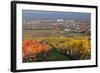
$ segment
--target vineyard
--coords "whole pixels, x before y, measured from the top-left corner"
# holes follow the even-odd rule
[[[89,36],[75,36],[71,37],[59,36],[48,36],[44,37],[38,37],[29,39],[25,38],[23,38],[22,43],[22,52],[23,62],[34,62],[49,61],[60,61],[64,60],[62,61],[67,60],[81,60],[90,59],[91,57],[91,40]]]

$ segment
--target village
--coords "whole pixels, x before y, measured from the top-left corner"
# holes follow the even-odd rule
[[[53,20],[51,19],[43,19],[41,20],[35,20],[27,21],[23,21],[23,30],[61,30],[69,32],[81,33],[90,35],[90,30],[91,32],[90,28],[91,30],[90,23],[81,21],[71,20],[73,19],[68,20],[58,19]]]

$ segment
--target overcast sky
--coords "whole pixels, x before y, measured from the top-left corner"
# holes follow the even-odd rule
[[[40,19],[72,19],[84,21],[88,21],[89,23],[91,16],[91,14],[89,13],[84,13],[80,12],[82,13],[76,12],[64,12],[50,11],[44,11],[30,10],[23,10],[22,13],[22,18],[23,20],[27,20]]]

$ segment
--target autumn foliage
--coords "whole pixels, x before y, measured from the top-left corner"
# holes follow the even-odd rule
[[[32,61],[38,60],[38,57],[36,56],[41,56],[42,54],[42,57],[41,57],[43,61],[48,59],[48,57],[50,61],[50,55],[53,55],[49,53],[52,52],[53,52],[54,48],[58,53],[63,54],[67,57],[69,55],[70,58],[71,56],[71,59],[79,60],[86,59],[90,59],[91,57],[91,41],[90,37],[79,37],[81,36],[73,37],[64,37],[60,36],[58,37],[45,37],[41,38],[29,39],[23,39],[22,42],[22,55],[24,62],[30,62],[26,60],[31,59],[32,59]]]
[[[27,40],[23,39],[22,42],[22,54],[23,58],[29,55],[33,55],[34,57],[38,54],[42,52],[46,52],[50,49],[49,48],[48,44],[34,40]]]

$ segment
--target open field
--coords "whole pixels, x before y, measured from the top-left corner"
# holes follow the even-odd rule
[[[27,38],[25,39],[30,38],[41,37],[52,36],[56,36],[54,35],[59,36],[61,35],[67,37],[80,36],[89,36],[81,33],[68,32],[61,30],[63,31],[59,30],[23,30],[23,38]]]
[[[22,48],[23,58],[23,62],[35,62],[50,61],[60,61],[75,60],[83,60],[90,59],[91,57],[91,39],[89,35],[87,35],[80,33],[76,33],[63,31],[53,30],[23,30],[23,37],[22,44],[23,50]]]

